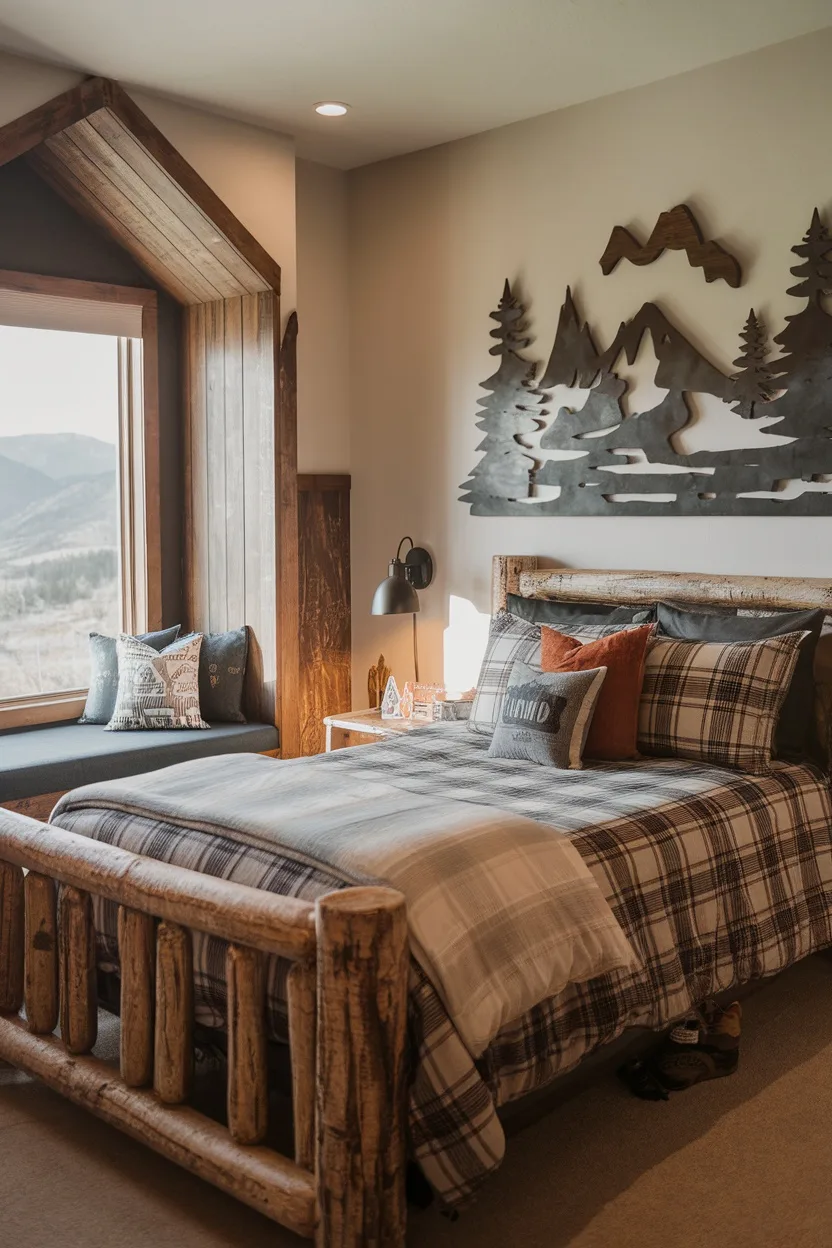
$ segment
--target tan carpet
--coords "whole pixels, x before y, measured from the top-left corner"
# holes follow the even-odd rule
[[[831,1248],[832,1228],[832,961],[817,957],[803,962],[746,1001],[741,1063],[738,1075],[676,1095],[668,1104],[639,1102],[607,1076],[509,1141],[507,1161],[475,1206],[453,1225],[432,1211],[412,1213],[408,1243],[416,1248],[672,1248],[712,1248]],[[0,1071],[0,1242],[9,1248],[146,1248],[295,1248],[302,1242],[83,1113],[41,1086]]]

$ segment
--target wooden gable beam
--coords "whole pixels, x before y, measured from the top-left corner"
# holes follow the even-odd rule
[[[0,128],[0,166],[28,153],[49,138],[60,133],[78,121],[106,106],[106,88],[109,84],[107,80],[100,78],[91,78]]]
[[[0,164],[24,155],[38,174],[75,208],[107,231],[181,303],[192,304],[266,290],[280,291],[280,267],[200,176],[116,82],[94,77],[0,129]]]

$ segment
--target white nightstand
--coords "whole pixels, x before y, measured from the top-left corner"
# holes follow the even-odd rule
[[[348,738],[352,736],[376,739],[383,739],[402,733],[406,733],[429,725],[428,721],[416,721],[400,719],[382,719],[380,709],[370,709],[361,711],[327,716],[322,719],[326,729],[326,753],[348,744]],[[357,741],[352,744],[361,743]]]

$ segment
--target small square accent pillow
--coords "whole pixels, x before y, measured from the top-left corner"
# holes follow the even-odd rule
[[[542,673],[520,661],[514,663],[502,703],[500,715],[488,752],[489,757],[527,760],[542,765],[565,769],[582,767],[582,753],[588,730],[606,674],[605,667],[578,672]]]
[[[583,753],[590,758],[609,761],[631,759],[637,756],[638,720],[647,646],[654,628],[651,623],[592,641],[583,642],[543,625],[541,650],[543,671],[583,671],[604,666],[607,673],[589,729]]]
[[[758,642],[712,643],[655,638],[648,648],[639,714],[639,750],[652,756],[689,758],[759,774],[770,768],[777,722],[798,659],[805,632],[796,632]]]
[[[118,688],[117,638],[91,632],[89,636],[90,650],[90,676],[88,696],[83,714],[78,722],[82,724],[108,724],[114,712]],[[178,624],[167,629],[141,635],[136,639],[159,651],[173,643],[179,636],[180,628]]]
[[[204,634],[199,662],[199,696],[202,716],[209,722],[226,722],[247,723],[242,708],[248,648],[248,629],[244,626],[239,629],[217,634]]]
[[[121,634],[117,644],[119,680],[115,711],[107,727],[108,731],[156,729],[206,729],[210,726],[202,719],[199,700],[198,673],[202,634],[195,634],[179,640],[160,653],[135,638]]]

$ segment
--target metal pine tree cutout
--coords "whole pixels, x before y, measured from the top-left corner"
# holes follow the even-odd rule
[[[470,479],[459,488],[465,491],[461,499],[474,503],[479,498],[522,500],[530,496],[532,475],[537,462],[521,438],[535,432],[541,427],[545,413],[540,410],[543,395],[533,387],[538,365],[521,357],[518,353],[529,345],[530,339],[525,336],[524,307],[513,294],[507,280],[497,309],[489,314],[498,326],[489,333],[498,341],[489,350],[499,361],[497,372],[480,384],[489,394],[480,400],[477,425],[486,435],[476,448],[484,454],[470,474]]]

